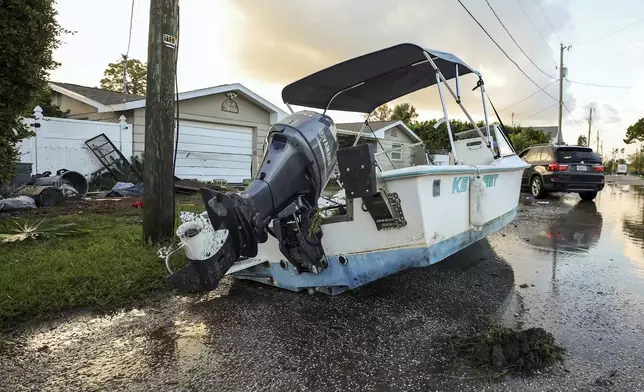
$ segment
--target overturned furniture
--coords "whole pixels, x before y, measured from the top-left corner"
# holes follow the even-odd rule
[[[318,72],[286,86],[282,93],[285,103],[324,110],[323,114],[307,110],[294,113],[272,126],[269,132],[262,164],[255,179],[243,192],[227,194],[210,190],[203,190],[206,213],[185,220],[177,232],[190,263],[169,275],[169,283],[182,290],[213,290],[226,273],[296,291],[306,289],[336,294],[408,268],[426,266],[438,262],[507,225],[516,216],[522,172],[527,166],[516,154],[498,125],[488,123],[482,76],[454,55],[409,44],[402,44],[349,60]],[[369,126],[366,121],[351,147],[338,149],[335,124],[325,111],[336,110],[370,113],[382,104],[431,85],[437,85],[451,146],[450,164],[434,165],[428,158],[421,165],[398,167],[391,159],[392,149],[377,151],[373,144],[360,144],[360,137]],[[479,128],[461,103],[459,78],[469,74],[476,76],[476,88],[480,89],[486,126]],[[455,138],[451,130],[445,103],[445,89],[452,96],[472,123],[473,131]],[[322,192],[337,169],[345,200],[320,203]],[[382,171],[379,159],[388,159],[394,168]],[[447,79],[456,79],[455,91],[447,83]],[[398,148],[396,156],[406,154]]]

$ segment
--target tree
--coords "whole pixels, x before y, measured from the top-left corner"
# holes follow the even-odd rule
[[[127,90],[128,94],[141,95],[146,95],[147,79],[147,65],[136,59],[129,59],[127,62]],[[123,91],[123,60],[108,64],[107,68],[104,72],[104,78],[100,80],[100,84],[101,88],[112,91],[121,92]]]
[[[627,144],[633,143],[631,142],[636,141],[644,142],[644,118],[640,118],[635,124],[631,125],[627,128],[626,137],[623,141]]]
[[[2,66],[2,76],[0,80],[0,96],[2,100],[0,104],[0,184],[6,183],[12,178],[15,164],[20,157],[15,145],[23,139],[34,135],[22,120],[22,116],[32,112],[40,95],[47,87],[49,72],[60,65],[53,60],[53,51],[61,45],[60,35],[72,32],[62,28],[56,21],[55,0],[28,1],[20,0],[4,0],[0,9],[0,62]]]
[[[63,111],[58,105],[52,103],[52,90],[49,88],[45,88],[41,93],[36,104],[36,105],[40,106],[43,111],[43,116],[49,117],[53,117],[66,118],[70,112],[70,110]]]
[[[387,104],[384,104],[375,109],[370,115],[363,115],[362,118],[367,118],[371,121],[389,121],[393,120],[398,121],[403,121],[407,126],[411,126],[418,117],[418,114],[414,106],[408,103],[397,104],[392,110]]]
[[[397,104],[394,108],[389,120],[401,121],[407,125],[411,125],[414,120],[418,117],[418,113],[416,111],[415,107],[406,102],[401,104]]]
[[[370,114],[366,114],[361,117],[366,119],[368,118],[370,122],[371,121],[388,121],[392,114],[392,110],[387,104],[383,104],[377,108]]]
[[[533,145],[549,143],[551,140],[551,136],[541,131],[537,130],[530,127],[526,128],[520,127],[513,127],[513,132],[510,132],[509,137],[517,153],[519,153],[525,149]]]
[[[577,145],[582,146],[587,146],[587,137],[583,135],[580,135],[577,140]]]

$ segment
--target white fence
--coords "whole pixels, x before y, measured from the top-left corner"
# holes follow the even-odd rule
[[[125,117],[121,116],[121,123],[114,123],[58,118],[43,117],[41,108],[37,107],[34,112],[36,119],[25,119],[26,124],[30,125],[36,136],[22,141],[18,146],[21,153],[21,163],[32,163],[32,174],[48,171],[54,173],[60,169],[65,169],[78,172],[84,175],[88,175],[102,168],[102,164],[90,149],[85,145],[85,141],[104,133],[129,161],[132,154],[132,127],[125,122]]]

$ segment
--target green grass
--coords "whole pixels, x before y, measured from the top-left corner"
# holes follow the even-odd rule
[[[141,298],[147,293],[168,289],[163,281],[167,273],[161,259],[156,256],[158,246],[145,247],[142,242],[141,210],[127,206],[113,214],[80,214],[48,218],[52,221],[61,223],[74,222],[89,230],[88,234],[0,245],[0,329],[14,326],[19,322],[35,316],[49,316],[65,309],[84,307],[101,310],[111,309]],[[180,198],[177,211],[201,212],[205,208],[198,197]],[[43,217],[27,216],[23,218],[33,223]],[[182,252],[178,252],[176,258],[183,258]]]

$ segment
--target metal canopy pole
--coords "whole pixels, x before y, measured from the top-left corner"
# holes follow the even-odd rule
[[[459,69],[458,64],[455,65],[456,77],[456,96],[457,94],[456,101],[458,103],[460,103],[460,92],[459,73]]]
[[[471,122],[481,138],[482,139],[487,141],[487,146],[490,151],[495,155],[490,146],[489,142],[486,138],[482,132],[465,108],[449,85],[437,66],[431,58],[431,57],[427,52],[423,52],[424,56],[427,58],[437,74],[437,81],[443,80],[445,86],[456,101],[470,122]],[[444,102],[443,105],[445,107]]]
[[[294,112],[292,108],[289,103],[285,102],[285,104],[291,113],[292,114],[294,114]]]
[[[358,87],[364,84],[365,83],[364,81],[346,88],[339,91],[331,97],[323,113],[324,114],[328,111],[330,106],[334,99],[342,93]]]
[[[442,84],[440,76],[440,71],[436,68],[434,63],[431,64],[435,67],[436,74],[436,78],[441,102],[448,132],[448,135],[455,163],[457,164],[459,163],[456,150],[453,136],[451,128],[448,114],[443,94],[442,88]]]
[[[481,96],[484,114],[485,121],[487,132],[487,137],[488,145],[489,147],[491,143],[490,136],[490,129],[489,125],[487,109],[485,99],[485,90],[484,85],[482,79],[480,81]]]
[[[368,120],[364,120],[366,121],[363,123],[355,140],[353,146],[355,146],[357,145],[363,131],[366,127]]]

